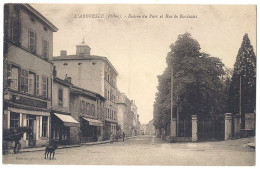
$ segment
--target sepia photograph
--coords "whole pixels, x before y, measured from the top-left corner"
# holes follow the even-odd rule
[[[2,97],[2,165],[12,164],[41,165],[61,165],[166,166],[256,166],[256,102],[257,4],[152,4],[125,4],[121,3],[107,4],[74,3],[68,3],[2,3],[3,22]]]

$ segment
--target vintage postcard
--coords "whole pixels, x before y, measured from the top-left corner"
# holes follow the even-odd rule
[[[255,144],[256,114],[256,33],[257,5],[200,5],[150,4],[69,4],[3,3],[4,15],[3,63],[2,164],[86,165],[135,165],[178,166],[254,166],[256,162]]]

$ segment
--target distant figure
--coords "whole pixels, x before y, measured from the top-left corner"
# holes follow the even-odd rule
[[[123,137],[123,143],[125,138],[125,133],[123,131],[123,135],[122,139]]]
[[[110,142],[112,145],[113,141],[113,134],[111,134],[110,137]]]

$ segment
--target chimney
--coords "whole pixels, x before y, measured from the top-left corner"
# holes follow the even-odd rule
[[[60,52],[60,56],[67,56],[67,51],[65,50],[61,50]]]
[[[67,77],[67,81],[71,83],[72,78],[71,77]]]
[[[57,75],[56,66],[53,66],[53,76],[56,77]]]
[[[71,83],[72,78],[67,76],[67,75],[66,73],[65,78],[64,80],[70,83]]]

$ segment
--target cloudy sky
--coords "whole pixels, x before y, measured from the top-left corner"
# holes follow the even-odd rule
[[[228,67],[232,68],[244,34],[248,32],[250,40],[256,52],[256,6],[202,6],[172,5],[94,5],[44,4],[30,4],[52,22],[55,26],[59,28],[58,32],[54,33],[54,56],[58,56],[61,49],[66,50],[68,54],[75,54],[76,50],[75,45],[80,43],[84,37],[86,42],[91,48],[91,54],[95,55],[106,56],[112,63],[119,73],[118,78],[118,87],[120,91],[126,93],[129,98],[136,101],[141,123],[148,123],[153,117],[153,105],[158,83],[157,76],[163,73],[166,66],[165,57],[170,50],[169,46],[176,41],[178,35],[188,32],[200,43],[202,51],[222,59],[223,63]],[[121,18],[77,18],[82,14],[89,14],[120,15]],[[129,14],[134,15],[147,16],[147,18],[128,18]],[[196,16],[196,18],[180,18],[180,14],[185,15]],[[176,15],[179,18],[165,18],[166,14],[172,16]],[[158,18],[149,18],[151,15],[156,16],[157,14]]]

